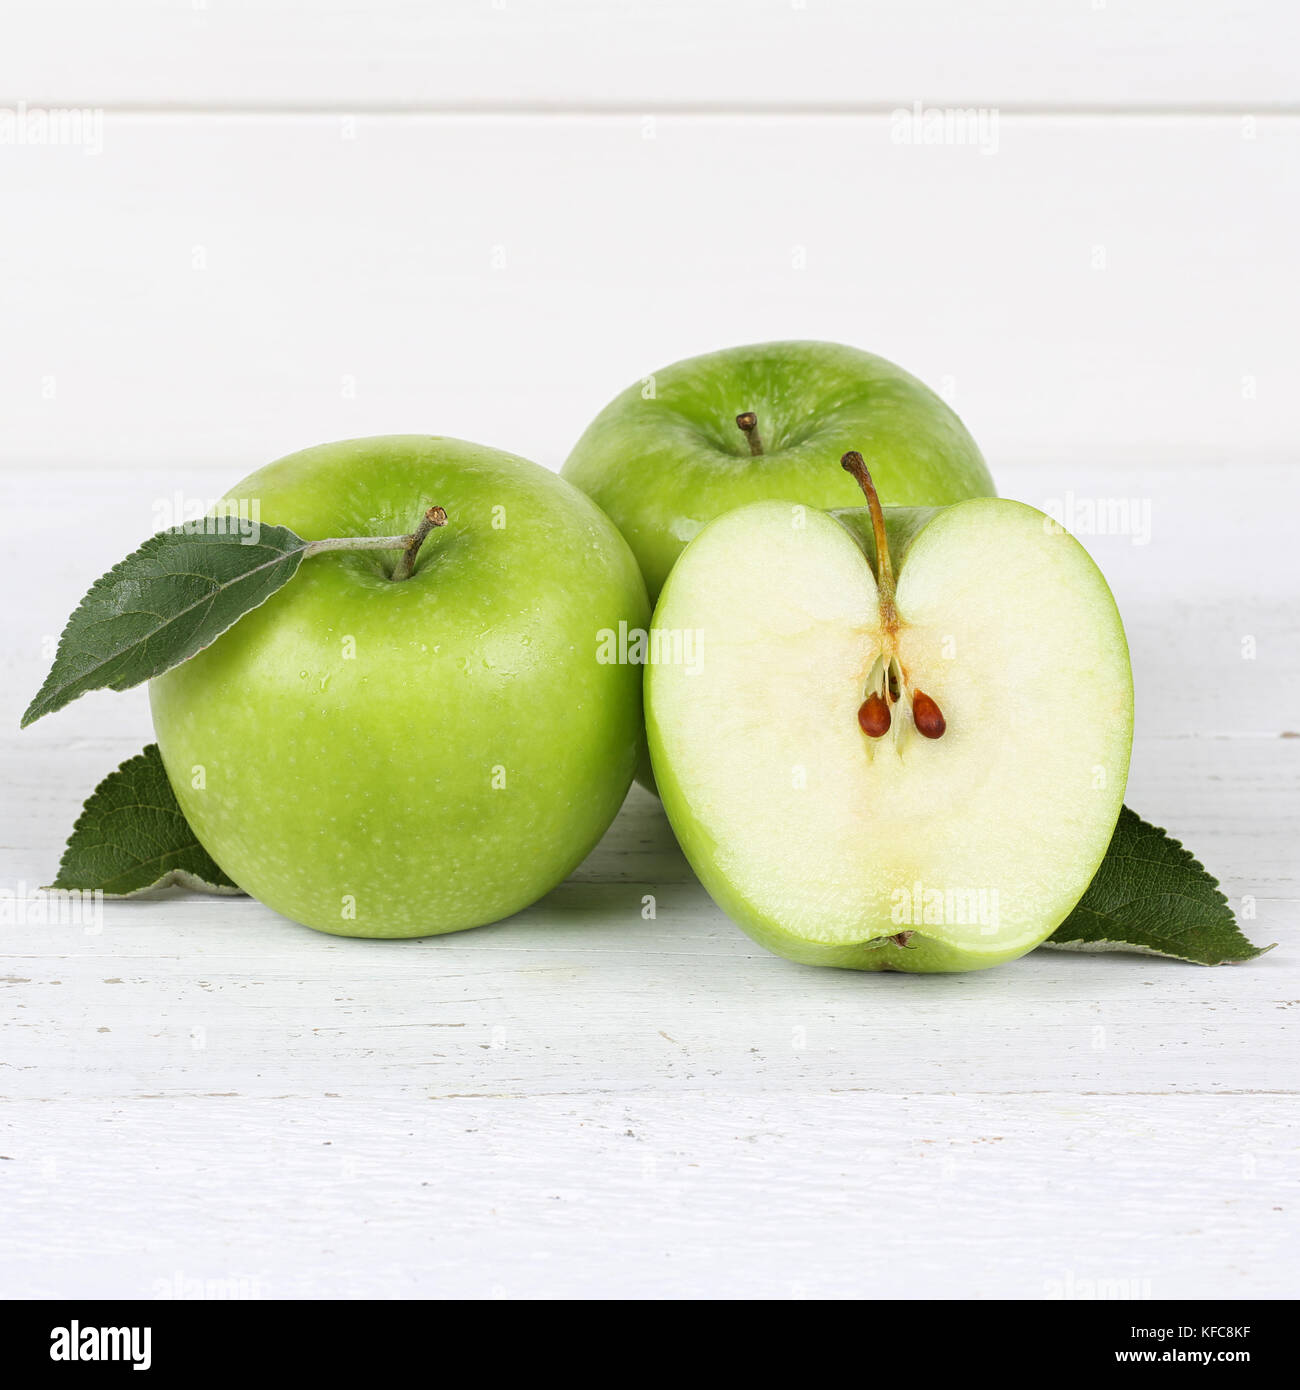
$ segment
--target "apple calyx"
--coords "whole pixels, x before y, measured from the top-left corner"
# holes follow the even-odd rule
[[[436,505],[429,508],[413,532],[399,536],[331,538],[308,543],[302,552],[304,559],[325,552],[356,550],[398,550],[402,552],[390,576],[393,581],[406,580],[413,573],[417,554],[432,529],[447,525],[448,517],[444,508]]]
[[[738,428],[745,434],[752,457],[763,455],[763,445],[757,426],[757,414],[752,411],[746,411],[736,416],[735,421]]]
[[[868,737],[879,739],[889,732],[892,724],[891,707],[909,696],[913,722],[918,732],[928,739],[939,739],[946,730],[946,721],[936,701],[917,687],[909,692],[907,676],[897,657],[897,637],[900,621],[895,598],[896,588],[888,546],[883,509],[873,482],[860,452],[850,451],[842,455],[841,466],[856,479],[866,499],[871,518],[876,550],[876,574],[883,641],[883,649],[868,678],[868,692],[857,713],[859,726]]]

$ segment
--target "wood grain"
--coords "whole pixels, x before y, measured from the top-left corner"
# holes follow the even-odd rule
[[[257,1102],[237,1097],[5,1105],[0,1183],[6,1200],[5,1292],[26,1296],[427,1297],[1105,1298],[1268,1297],[1286,1291],[1294,1256],[1296,1142],[1292,1101],[1273,1097],[912,1096],[901,1094],[770,1094],[745,1091],[537,1098],[283,1099]]]

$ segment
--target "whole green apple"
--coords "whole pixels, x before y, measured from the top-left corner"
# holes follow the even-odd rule
[[[940,971],[980,969],[1022,955],[1046,939],[1082,896],[1105,854],[1122,805],[1134,726],[1132,680],[1124,629],[1106,581],[1081,545],[1042,514],[1018,502],[975,498],[944,508],[882,512],[859,456],[847,455],[869,494],[869,509],[830,514],[790,502],[757,502],[717,519],[688,547],[666,584],[653,621],[661,658],[646,671],[646,717],[654,771],[666,812],[688,860],[721,908],[761,944],[795,961],[865,970]]]
[[[922,382],[885,359],[848,346],[814,341],[789,341],[738,347],[681,361],[628,388],[603,409],[577,443],[562,470],[564,476],[588,493],[618,526],[638,559],[653,603],[682,549],[715,517],[754,500],[789,499],[820,508],[853,507],[861,502],[852,481],[826,463],[850,449],[868,448],[877,483],[892,505],[937,505],[996,493],[980,451],[956,414]]]
[[[393,577],[401,554],[375,550],[328,552],[305,561],[295,578],[203,651],[150,683],[153,716],[164,764],[183,810],[204,848],[239,886],[288,918],[325,932],[364,937],[415,937],[489,924],[524,908],[562,881],[599,839],[626,796],[643,738],[639,667],[598,660],[602,629],[645,627],[649,608],[634,558],[609,520],[576,487],[522,458],[452,439],[396,435],[328,444],[294,454],[255,472],[228,495],[258,505],[261,523],[285,525],[307,540],[402,534],[433,504],[445,510],[447,523],[428,534],[408,578]]]

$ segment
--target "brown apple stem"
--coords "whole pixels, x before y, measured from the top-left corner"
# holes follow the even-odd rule
[[[447,512],[440,506],[430,507],[410,537],[391,574],[392,581],[400,581],[409,578],[413,571],[419,550],[432,529],[443,526],[447,523]]]
[[[883,510],[876,490],[861,454],[854,450],[842,455],[841,466],[854,477],[865,495],[871,517],[877,552],[877,580],[882,618],[886,630],[892,634],[897,630],[899,621],[895,601],[895,584],[888,547]]]
[[[447,514],[441,506],[432,506],[426,513],[414,532],[404,535],[372,537],[345,537],[324,539],[308,543],[303,550],[303,558],[326,552],[372,550],[398,550],[402,552],[391,576],[395,580],[405,580],[413,572],[416,556],[431,530],[447,524]]]
[[[736,416],[736,425],[745,434],[749,447],[751,455],[758,456],[763,454],[763,445],[757,426],[757,414],[752,411],[746,411]]]
[[[305,559],[321,553],[358,550],[400,550],[410,543],[411,535],[404,535],[373,537],[348,537],[324,539],[308,543],[302,552]]]

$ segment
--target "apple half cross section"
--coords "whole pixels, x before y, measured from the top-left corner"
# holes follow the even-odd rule
[[[646,671],[648,735],[655,776],[677,839],[715,901],[760,944],[795,961],[865,970],[948,971],[980,969],[1016,958],[1048,938],[1083,894],[1104,856],[1121,808],[1131,747],[1133,702],[1129,655],[1120,616],[1104,578],[1081,544],[1040,512],[1014,501],[976,498],[942,508],[881,511],[863,467],[869,508],[830,513],[776,500],[751,504],[714,520],[687,549],[670,576],[653,619],[660,660]],[[674,651],[691,651],[693,662],[672,661]]]

